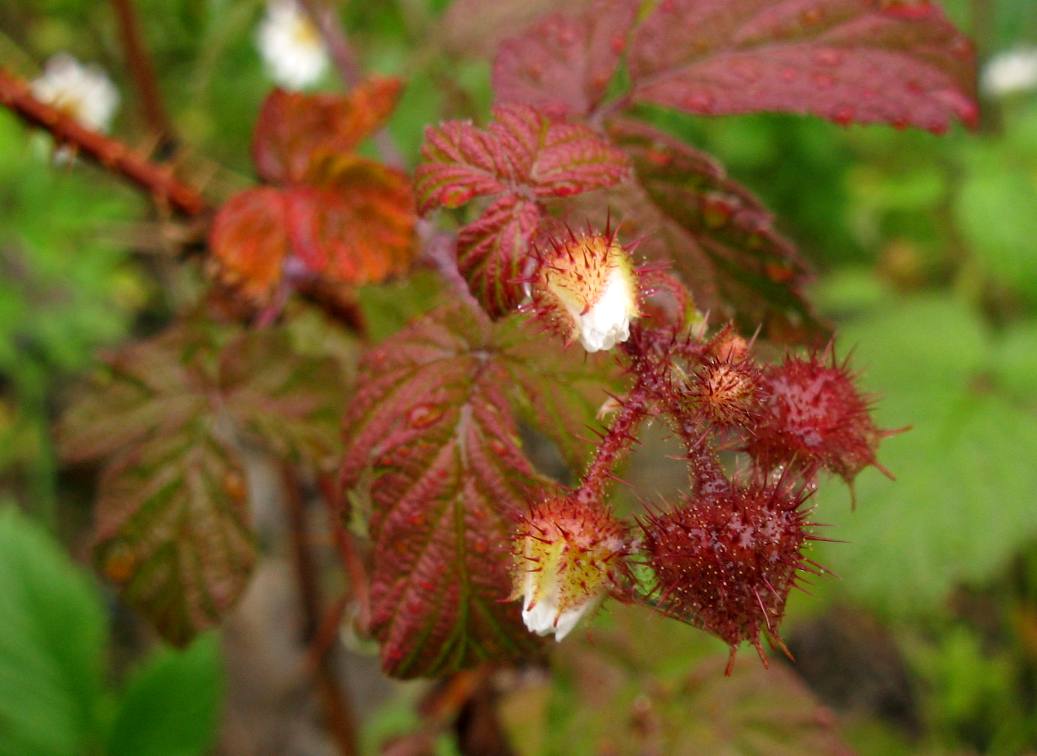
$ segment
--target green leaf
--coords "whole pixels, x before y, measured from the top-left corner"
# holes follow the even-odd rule
[[[1014,553],[1037,534],[1037,513],[1032,497],[1037,488],[1037,467],[1019,462],[1037,457],[1037,424],[1033,415],[992,390],[985,375],[990,363],[989,336],[969,309],[950,300],[932,297],[903,300],[842,329],[841,344],[858,347],[853,362],[862,369],[865,386],[880,393],[876,418],[888,428],[912,424],[912,430],[884,441],[881,458],[897,476],[896,483],[868,470],[856,481],[857,509],[851,513],[846,491],[834,483],[820,487],[818,520],[836,525],[826,534],[850,543],[822,545],[818,559],[842,577],[838,587],[881,611],[912,616],[938,606],[958,583],[983,581],[1004,566]]]
[[[196,639],[190,647],[180,651],[165,649],[154,654],[130,677],[108,739],[108,755],[113,756],[185,756],[208,752],[216,733],[222,684],[218,636],[210,634]]]
[[[50,537],[10,506],[0,508],[0,711],[0,754],[14,756],[83,753],[95,736],[98,726],[96,709],[103,692],[101,660],[106,629],[102,607],[93,585],[74,565]]]
[[[726,652],[721,645],[690,626],[674,623],[637,607],[615,605],[585,640],[575,640],[566,653],[556,655],[544,753],[555,753],[623,753],[710,754],[846,754],[832,716],[826,712],[800,680],[780,662],[765,670],[754,655],[738,659],[731,677],[724,677]],[[615,712],[631,712],[619,717]]]
[[[962,185],[955,204],[955,212],[962,231],[985,272],[998,284],[1009,287],[1023,296],[1031,303],[1037,303],[1037,268],[1034,264],[1034,245],[1037,238],[1037,173],[1033,162],[1028,163],[1006,150],[988,150],[975,157]]]
[[[555,338],[546,338],[527,317],[512,317],[498,324],[494,339],[501,349],[502,365],[510,374],[514,399],[521,416],[554,442],[573,471],[582,470],[595,446],[594,431],[603,431],[604,427],[596,415],[610,393],[622,393],[622,380],[615,360],[606,353],[588,354],[572,349],[564,349]]]

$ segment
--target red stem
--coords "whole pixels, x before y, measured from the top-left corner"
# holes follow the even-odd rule
[[[163,104],[150,56],[140,34],[135,9],[131,0],[112,0],[119,25],[120,34],[128,65],[140,98],[140,102],[146,121],[161,143],[168,144],[174,141],[173,131]]]
[[[0,68],[0,105],[6,106],[28,123],[46,130],[52,134],[57,141],[73,146],[79,154],[116,173],[149,193],[155,201],[185,215],[196,216],[207,212],[207,205],[199,191],[174,177],[171,167],[154,163],[117,140],[83,126],[61,111],[35,98],[25,82]]]
[[[589,501],[600,501],[605,495],[616,464],[627,455],[637,441],[636,431],[649,411],[649,400],[639,383],[626,397],[620,401],[620,408],[605,436],[597,448],[593,459],[582,477],[581,484],[575,494],[577,498]]]
[[[300,482],[294,468],[285,462],[282,467],[286,513],[288,518],[304,625],[304,635],[307,645],[313,647],[321,628],[321,605],[319,581],[309,541],[304,500]],[[355,724],[350,701],[346,692],[339,683],[334,666],[334,645],[330,644],[326,651],[315,658],[315,680],[323,705],[328,726],[341,753],[350,756],[358,753]]]

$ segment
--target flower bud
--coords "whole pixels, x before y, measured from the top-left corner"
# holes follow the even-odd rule
[[[623,561],[626,551],[625,529],[606,509],[570,498],[551,498],[533,507],[516,534],[516,564],[513,598],[523,598],[522,616],[527,628],[538,635],[554,634],[558,642],[569,634],[582,617],[597,607],[609,590],[619,586],[626,568]]]
[[[613,235],[588,234],[563,241],[555,241],[547,252],[540,255],[540,262],[531,289],[534,310],[559,334],[570,341],[578,339],[588,353],[607,350],[629,338],[631,321],[640,315],[636,277],[627,251],[616,242]]]

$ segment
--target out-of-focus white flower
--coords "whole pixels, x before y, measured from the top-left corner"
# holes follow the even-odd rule
[[[992,96],[1003,97],[1031,90],[1037,89],[1037,47],[1029,47],[1003,52],[993,57],[983,68],[981,82],[983,91]]]
[[[583,617],[594,610],[619,581],[623,567],[622,560],[626,550],[623,528],[607,511],[572,499],[561,498],[549,500],[532,508],[517,534],[514,598],[523,598],[522,617],[528,630],[541,636],[553,634],[559,642],[569,634]]]
[[[258,30],[257,43],[268,73],[278,84],[291,89],[301,89],[313,84],[322,76],[328,65],[328,56],[318,29],[306,12],[295,0],[269,0],[266,14]]]
[[[531,288],[534,310],[564,337],[574,340],[578,338],[587,353],[608,350],[629,338],[631,321],[639,316],[638,286],[629,255],[611,236],[594,234],[558,242],[546,253],[542,255],[538,274]]]
[[[45,65],[44,72],[31,83],[31,91],[36,98],[63,111],[85,127],[104,132],[109,129],[120,99],[119,92],[103,70],[95,65],[84,65],[70,55],[61,53],[50,58]]]

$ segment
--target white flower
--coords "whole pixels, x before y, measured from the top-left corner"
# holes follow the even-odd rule
[[[295,0],[269,0],[266,14],[259,27],[257,38],[257,44],[269,74],[277,83],[288,88],[300,89],[313,84],[322,76],[328,65],[328,57],[318,29],[306,12]]]
[[[1031,90],[1037,88],[1037,47],[1028,47],[1005,52],[994,56],[984,67],[982,74],[982,90],[988,94],[999,98]]]
[[[554,634],[556,642],[560,642],[574,629],[582,617],[597,607],[604,595],[603,587],[598,593],[587,595],[582,602],[563,608],[561,606],[561,583],[557,578],[552,581],[540,581],[536,573],[527,571],[523,593],[524,598],[522,613],[523,621],[530,632],[543,636]]]
[[[38,99],[63,111],[85,127],[100,131],[108,131],[120,98],[117,89],[102,69],[95,65],[84,65],[68,54],[61,53],[49,58],[42,74],[31,83],[32,94]]]
[[[586,314],[573,313],[579,318],[580,340],[587,352],[607,350],[628,339],[631,319],[637,316],[636,294],[630,272],[620,267],[611,269],[604,290],[597,301]]]
[[[564,337],[571,340],[578,339],[587,352],[608,350],[629,338],[631,321],[639,316],[637,280],[629,256],[611,235],[592,234],[558,243],[541,257],[540,270],[531,288],[533,309]]]
[[[567,498],[553,498],[533,507],[518,531],[513,598],[522,598],[522,618],[528,630],[541,636],[553,634],[559,642],[569,634],[583,617],[594,610],[619,580],[626,548],[623,527],[602,507]]]

